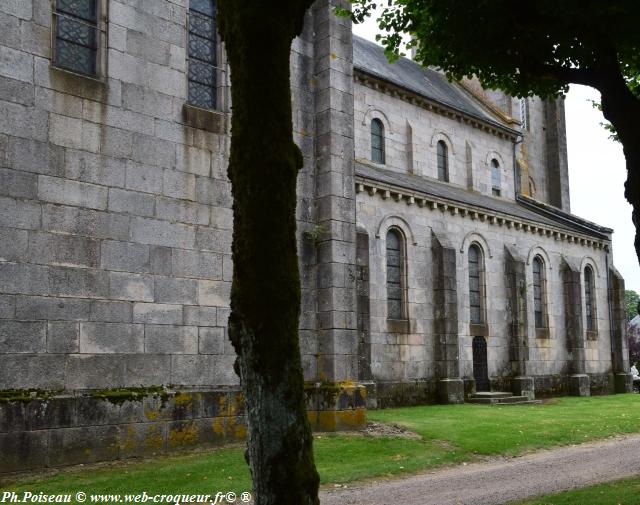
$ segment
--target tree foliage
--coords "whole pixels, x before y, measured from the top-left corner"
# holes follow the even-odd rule
[[[625,290],[625,302],[627,318],[629,321],[640,313],[640,295],[636,292],[632,290]]]
[[[640,114],[640,2],[636,0],[535,0],[524,2],[507,0],[388,0],[378,21],[382,33],[379,37],[389,55],[398,55],[403,34],[410,34],[412,39],[409,45],[416,47],[416,60],[424,64],[439,67],[453,80],[476,75],[486,88],[498,88],[514,96],[536,95],[546,99],[567,92],[569,83],[587,85],[600,90],[602,111],[623,146],[627,164],[628,177],[625,187],[625,195],[633,207],[633,219],[636,226],[635,248],[640,261],[640,128],[638,120]],[[371,14],[381,3],[371,0],[351,0],[353,5],[352,17],[357,23]]]

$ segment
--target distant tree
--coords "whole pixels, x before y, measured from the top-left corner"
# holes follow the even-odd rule
[[[632,290],[625,290],[625,303],[626,307],[627,319],[630,320],[639,315],[640,309],[640,295],[636,292]]]
[[[636,364],[636,366],[640,366],[640,335],[637,335],[637,331],[635,335],[631,333],[628,335],[629,339],[629,344],[630,364]]]
[[[298,172],[303,164],[302,154],[293,140],[290,77],[291,42],[302,31],[305,13],[313,0],[282,0],[275,2],[260,0],[218,0],[220,35],[225,42],[230,69],[233,110],[231,148],[228,172],[232,187],[234,219],[232,251],[234,264],[229,325],[229,336],[237,354],[236,369],[245,393],[246,415],[248,430],[247,457],[252,475],[256,505],[318,505],[319,478],[314,463],[311,431],[307,419],[298,333],[301,296],[295,231],[296,185]]]
[[[533,0],[529,1],[495,0],[385,0],[386,5],[378,22],[383,34],[380,38],[390,56],[398,53],[403,34],[410,34],[413,40],[408,44],[417,48],[416,60],[424,64],[441,67],[452,80],[476,75],[485,87],[501,89],[515,96],[537,95],[546,99],[567,92],[570,83],[590,86],[600,91],[602,111],[623,146],[628,174],[624,194],[633,207],[632,218],[636,228],[635,249],[640,261],[640,112],[640,0]],[[354,5],[353,17],[356,22],[371,14],[381,2],[369,0],[351,0]]]

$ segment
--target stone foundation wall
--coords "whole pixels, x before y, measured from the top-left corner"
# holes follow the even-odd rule
[[[244,440],[246,434],[243,394],[238,388],[179,391],[169,391],[159,388],[89,391],[66,394],[38,391],[23,391],[5,392],[0,395],[0,474],[173,453],[197,448],[201,449]],[[317,431],[336,431],[359,428],[366,423],[365,403],[366,391],[364,387],[352,385],[323,385],[307,386],[307,407],[312,428]]]

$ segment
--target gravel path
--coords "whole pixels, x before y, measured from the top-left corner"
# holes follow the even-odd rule
[[[400,479],[387,480],[322,491],[321,496],[321,505],[396,505],[497,505],[518,499],[580,487],[640,474],[640,434],[573,446],[546,450],[515,458],[495,460],[487,463],[476,463],[444,469]]]

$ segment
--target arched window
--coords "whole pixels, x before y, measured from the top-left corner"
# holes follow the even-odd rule
[[[384,125],[380,119],[375,118],[371,122],[371,158],[374,163],[385,164],[385,152],[384,129]]]
[[[479,246],[475,244],[471,244],[468,252],[469,274],[469,292],[470,314],[470,322],[473,324],[484,324],[485,320],[484,279],[483,255]]]
[[[398,320],[406,319],[405,301],[406,275],[404,238],[398,229],[393,228],[388,231],[386,238],[386,256],[387,278],[387,296],[388,318]]]
[[[586,321],[587,327],[587,331],[593,332],[597,331],[596,318],[595,290],[593,269],[587,265],[584,271],[585,299]]]
[[[492,193],[495,196],[501,196],[501,178],[500,167],[499,162],[495,159],[491,159],[491,171]]]
[[[438,179],[445,182],[449,182],[448,148],[444,141],[440,140],[437,144],[437,159],[438,175]]]
[[[535,256],[533,260],[533,283],[534,305],[534,310],[535,328],[547,328],[546,297],[546,280],[544,262],[540,256]]]

